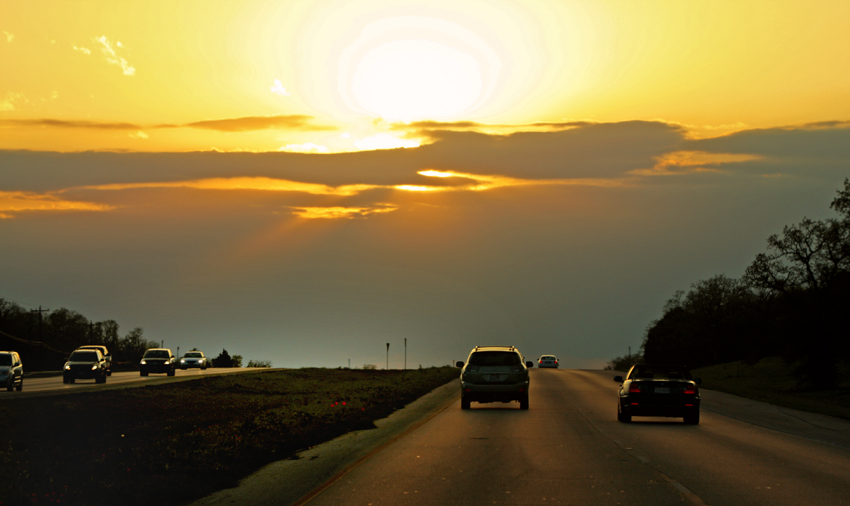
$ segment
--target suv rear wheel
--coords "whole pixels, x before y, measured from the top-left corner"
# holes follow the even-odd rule
[[[529,396],[527,392],[523,397],[520,398],[520,409],[523,410],[528,410],[529,408]]]
[[[461,409],[466,410],[470,409],[471,405],[471,401],[467,398],[462,397],[461,400]]]

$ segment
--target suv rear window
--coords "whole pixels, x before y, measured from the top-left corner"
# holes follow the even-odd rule
[[[154,350],[156,351],[149,351],[145,353],[144,357],[147,358],[168,358],[170,354],[166,351]]]
[[[481,351],[470,354],[469,364],[480,366],[510,366],[522,364],[518,354],[513,352],[493,351]]]
[[[12,364],[12,358],[11,354],[0,354],[0,366],[11,366]]]

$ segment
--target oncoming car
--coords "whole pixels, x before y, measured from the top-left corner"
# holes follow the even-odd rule
[[[527,410],[529,406],[529,368],[533,367],[533,361],[524,362],[523,356],[515,347],[497,346],[478,346],[471,351],[466,363],[457,362],[457,367],[462,367],[460,380],[461,384],[461,409],[470,409],[472,401],[482,403],[519,401],[521,410]]]
[[[0,384],[4,384],[8,392],[13,390],[22,391],[23,383],[23,369],[22,362],[18,353],[13,351],[0,351]]]
[[[180,368],[184,370],[188,368],[198,368],[205,370],[208,366],[208,361],[203,352],[195,350],[186,353],[180,360]]]
[[[538,367],[543,368],[558,368],[558,359],[553,355],[542,355],[538,360]]]
[[[631,422],[633,416],[683,417],[685,424],[699,424],[700,396],[698,386],[701,380],[692,378],[688,368],[681,366],[637,364],[630,369],[625,379],[621,376],[615,376],[614,381],[622,383],[619,389],[618,402],[618,420],[622,422]]]
[[[176,358],[172,353],[170,349],[162,348],[153,348],[145,351],[140,363],[140,376],[148,376],[149,373],[165,373],[169,376],[174,376],[176,369]]]
[[[63,368],[63,383],[67,384],[69,383],[73,384],[78,379],[94,379],[96,383],[106,383],[107,379],[107,364],[105,358],[99,349],[93,348],[78,349],[71,353]]]

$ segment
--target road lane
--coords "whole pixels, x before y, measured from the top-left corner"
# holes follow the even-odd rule
[[[307,502],[310,506],[333,505],[539,504],[774,505],[850,504],[850,450],[840,439],[832,442],[797,436],[703,410],[700,426],[684,425],[680,419],[635,417],[635,423],[625,424],[616,421],[616,383],[612,381],[613,373],[599,371],[533,370],[530,410],[520,411],[517,404],[473,404],[470,411],[461,410],[459,402],[341,477]]]

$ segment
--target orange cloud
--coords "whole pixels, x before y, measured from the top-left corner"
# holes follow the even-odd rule
[[[30,211],[108,211],[115,208],[108,205],[89,202],[85,202],[65,200],[52,195],[40,194],[20,191],[10,192],[0,191],[0,218],[12,218],[16,213]]]
[[[372,214],[393,212],[399,208],[391,204],[377,204],[376,206],[370,207],[343,207],[339,206],[329,207],[292,207],[293,213],[302,218],[315,219],[341,219],[339,218],[347,219],[364,218]]]
[[[123,183],[86,186],[79,189],[106,190],[119,190],[145,188],[189,188],[211,190],[255,190],[300,192],[317,195],[352,196],[366,190],[380,187],[373,185],[344,185],[335,187],[327,185],[312,183],[307,183],[263,177],[235,177],[233,178],[212,178],[182,181],[162,182]]]
[[[762,159],[761,155],[747,154],[719,153],[712,153],[701,151],[675,151],[656,158],[657,163],[650,169],[639,169],[631,171],[629,174],[647,176],[671,175],[695,172],[720,172],[719,166],[724,164],[745,162]]]

